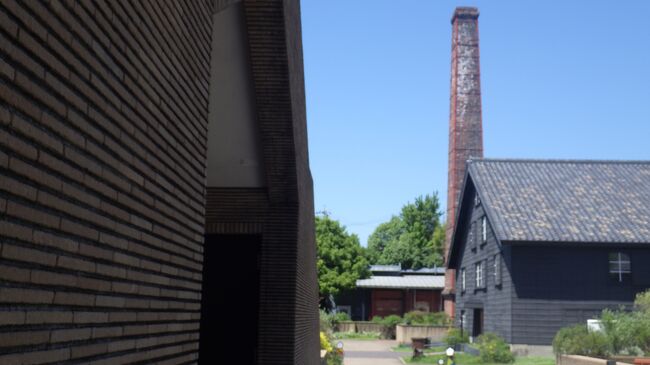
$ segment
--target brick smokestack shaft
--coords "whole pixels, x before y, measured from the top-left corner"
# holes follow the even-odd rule
[[[446,241],[445,246],[445,258],[448,259],[451,237],[454,229],[459,195],[466,168],[466,161],[471,157],[483,157],[482,121],[480,81],[479,48],[478,19],[479,13],[477,8],[469,7],[457,7],[452,18],[452,50],[449,137],[449,151]],[[453,295],[455,291],[455,270],[447,270],[445,284],[445,312],[453,316],[454,312]]]

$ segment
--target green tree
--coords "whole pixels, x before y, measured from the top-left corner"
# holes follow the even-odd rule
[[[401,218],[397,216],[394,216],[387,222],[380,224],[368,238],[368,257],[371,263],[380,263],[382,256],[382,254],[387,246],[392,247],[397,246],[399,238],[405,231],[405,226]]]
[[[336,295],[342,290],[354,288],[357,279],[367,278],[370,274],[364,248],[360,245],[358,236],[347,232],[345,227],[325,214],[321,216],[316,216],[316,238],[318,251],[317,263],[319,286],[319,291],[321,298],[331,295]]]
[[[424,267],[439,266],[443,264],[443,251],[445,235],[444,226],[440,221],[440,207],[437,194],[417,197],[414,202],[403,206],[399,216],[393,216],[391,220],[378,226],[368,239],[368,255],[372,264],[401,264],[404,269],[418,269]]]

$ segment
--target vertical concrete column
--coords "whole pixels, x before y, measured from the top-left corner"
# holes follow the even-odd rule
[[[477,8],[469,7],[457,7],[451,21],[453,27],[452,36],[451,87],[450,98],[448,184],[447,211],[447,225],[445,249],[445,258],[448,258],[452,234],[454,229],[459,195],[466,168],[466,161],[471,157],[483,157],[482,124],[479,53],[478,19],[479,13]],[[445,312],[452,316],[454,315],[454,302],[455,270],[447,270],[445,282],[444,299]]]

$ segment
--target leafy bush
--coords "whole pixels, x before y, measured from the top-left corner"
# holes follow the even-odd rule
[[[391,315],[384,317],[382,321],[381,322],[379,322],[386,326],[391,327],[392,327],[403,322],[403,320],[400,316],[396,315]]]
[[[319,315],[320,325],[319,323],[320,330],[321,332],[330,333],[333,331],[333,320],[332,316],[325,311],[321,309]]]
[[[327,352],[325,357],[327,365],[343,365],[343,353],[340,349],[336,348],[332,334],[321,331],[320,334],[320,346],[321,350],[326,350]],[[321,315],[321,320],[325,317]]]
[[[389,327],[394,326],[403,322],[403,318],[397,315],[390,315],[385,317],[378,316],[374,316],[371,320],[372,323],[381,324]]]
[[[345,312],[338,312],[332,315],[332,321],[333,323],[337,323],[351,320],[350,316]]]
[[[640,293],[637,294],[634,303],[635,308],[639,311],[645,313],[650,314],[650,289],[644,292]]]
[[[450,328],[447,333],[443,340],[449,347],[454,347],[460,344],[469,342],[469,337],[467,332],[463,332],[461,336],[461,330],[457,328]]]
[[[601,316],[601,320],[603,324],[605,336],[607,337],[608,343],[613,354],[618,354],[641,355],[641,352],[650,353],[650,312],[640,311],[632,312],[604,310]]]
[[[325,333],[321,331],[320,334],[320,348],[321,350],[325,350],[329,352],[333,349],[331,345],[330,341]]]
[[[589,331],[585,325],[578,325],[561,329],[556,335],[553,343],[554,351],[559,354],[563,353],[603,357],[610,355],[639,355],[643,353],[650,355],[650,289],[637,295],[634,304],[634,311],[627,311],[623,308],[616,310],[604,309],[600,317],[603,329],[602,331]]]
[[[515,361],[515,357],[510,350],[509,345],[499,336],[493,333],[486,333],[481,335],[477,339],[477,346],[480,352],[480,357],[483,363],[511,363]]]
[[[586,325],[580,324],[569,327],[562,328],[556,335],[553,341],[553,349],[556,354],[568,354],[601,357],[608,356],[611,352],[611,346],[606,335],[602,332],[596,331],[588,331]]]
[[[381,333],[377,332],[365,332],[361,331],[363,332],[336,332],[333,334],[333,338],[336,339],[380,339],[381,337]]]
[[[404,323],[408,325],[445,325],[449,324],[449,317],[443,312],[430,312],[416,311],[412,311],[404,314]]]

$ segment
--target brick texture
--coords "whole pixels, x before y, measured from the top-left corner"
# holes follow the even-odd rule
[[[298,0],[252,0],[243,2],[248,34],[252,78],[257,108],[257,120],[261,138],[261,149],[266,175],[265,188],[208,188],[206,207],[206,234],[257,234],[261,235],[259,312],[257,362],[261,364],[319,364],[318,319],[318,293],[314,228],[313,186],[308,157],[300,13],[300,5]]]
[[[445,246],[445,257],[447,262],[452,235],[454,231],[460,190],[465,174],[467,160],[471,157],[483,157],[482,117],[481,102],[479,48],[478,18],[479,13],[477,8],[461,7],[455,9],[452,19],[452,50],[449,137],[448,176],[446,241]],[[445,312],[453,317],[454,313],[453,295],[455,288],[455,270],[447,269],[445,277],[445,289],[442,293],[445,297]]]
[[[205,206],[205,177],[212,1],[143,0],[134,2],[89,0],[0,1],[0,243],[0,364],[39,363],[191,363],[197,361]]]

